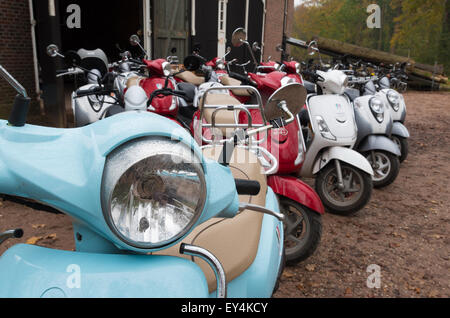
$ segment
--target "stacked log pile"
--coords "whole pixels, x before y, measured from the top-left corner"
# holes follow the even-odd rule
[[[345,55],[353,58],[358,59],[378,65],[382,63],[385,65],[400,63],[401,64],[406,62],[408,65],[406,71],[408,75],[408,86],[415,88],[438,90],[450,90],[450,84],[447,77],[444,74],[444,69],[443,65],[430,65],[418,63],[410,58],[397,55],[382,51],[367,48],[331,39],[316,37],[315,40],[317,41],[320,52],[335,57],[341,57]],[[286,43],[307,49],[307,42],[291,38],[286,38]]]

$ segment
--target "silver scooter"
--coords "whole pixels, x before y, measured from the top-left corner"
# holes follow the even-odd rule
[[[345,93],[353,103],[356,123],[358,130],[358,136],[355,144],[354,149],[364,155],[371,164],[374,171],[373,182],[374,187],[379,188],[384,187],[395,181],[400,169],[400,163],[399,158],[401,154],[397,145],[390,139],[393,126],[393,120],[389,109],[389,105],[383,102],[376,94],[376,89],[373,80],[364,78],[356,78],[348,83],[354,88],[346,88]]]
[[[406,116],[406,104],[403,95],[394,90],[390,88],[390,80],[386,77],[382,77],[379,82],[379,90],[376,96],[385,102],[385,104],[390,106],[389,108],[391,112],[393,123],[392,134],[391,139],[397,144],[401,151],[400,162],[403,162],[407,158],[408,154],[408,139],[410,138],[410,134],[408,130],[404,124]]]

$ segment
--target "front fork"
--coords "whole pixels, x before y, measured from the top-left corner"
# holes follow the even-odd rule
[[[345,187],[343,179],[342,168],[339,160],[337,158],[335,161],[335,166],[337,174],[338,182],[338,188],[341,192],[342,191],[346,188]]]

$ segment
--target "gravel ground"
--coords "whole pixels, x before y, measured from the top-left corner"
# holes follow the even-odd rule
[[[450,193],[448,185],[450,174],[450,94],[437,93],[410,92],[405,95],[408,111],[406,125],[411,133],[409,157],[402,165],[399,177],[394,184],[382,190],[374,190],[372,199],[368,206],[352,217],[343,217],[327,214],[323,217],[323,234],[321,243],[315,254],[304,262],[294,267],[287,267],[282,277],[280,288],[274,297],[450,297],[450,216],[449,211]],[[54,248],[70,250],[75,247],[70,219],[63,215],[54,215],[36,211],[31,208],[7,201],[0,201],[0,230],[21,227],[26,231],[22,240],[9,240],[0,246],[0,254],[17,242],[26,242]],[[367,280],[371,272],[367,272],[368,266],[374,264],[380,267],[380,288],[367,288]]]

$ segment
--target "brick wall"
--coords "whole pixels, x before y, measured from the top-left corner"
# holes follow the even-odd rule
[[[32,46],[28,0],[0,0],[0,64],[10,72],[25,88],[29,96],[35,98],[35,90],[33,64]],[[6,119],[9,113],[16,91],[5,81],[0,78],[0,118]]]
[[[282,43],[283,35],[284,6],[284,0],[266,0],[266,16],[265,20],[264,41],[264,61],[270,56],[272,56],[272,60],[281,60],[281,53],[276,51],[276,46]],[[287,33],[289,36],[292,29],[294,7],[294,0],[288,0],[288,28]],[[289,50],[289,46],[287,49]]]

